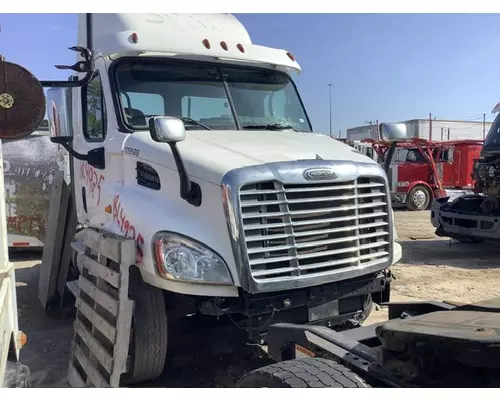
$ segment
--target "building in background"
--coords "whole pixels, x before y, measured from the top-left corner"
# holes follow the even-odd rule
[[[466,121],[450,120],[444,120],[414,119],[415,120],[400,121],[406,124],[409,136],[424,139],[438,141],[471,139],[482,140],[489,130],[492,124],[491,122]],[[358,141],[369,138],[374,139],[379,139],[379,130],[378,125],[374,124],[351,128],[347,129],[346,135],[348,140]]]

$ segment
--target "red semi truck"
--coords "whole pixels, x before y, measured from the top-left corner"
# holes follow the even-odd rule
[[[419,211],[427,209],[434,198],[445,197],[457,197],[473,191],[474,183],[472,176],[472,172],[475,159],[479,158],[483,142],[478,140],[443,141],[433,142],[423,139],[412,138],[398,143],[388,175],[391,190],[393,205],[402,205],[411,210]],[[391,143],[367,139],[362,142],[370,143],[382,161]]]

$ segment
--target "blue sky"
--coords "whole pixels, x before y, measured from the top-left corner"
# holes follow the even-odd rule
[[[247,28],[255,44],[287,49],[295,55],[303,70],[295,80],[316,131],[328,133],[329,127],[328,82],[333,84],[332,95],[333,133],[370,121],[395,121],[418,118],[427,118],[430,112],[437,119],[464,119],[481,120],[484,112],[491,121],[490,112],[495,104],[500,101],[500,83],[497,78],[500,67],[500,52],[496,51],[500,38],[500,14],[296,14],[235,14]],[[0,52],[10,61],[22,64],[40,79],[66,79],[69,73],[52,68],[54,64],[73,64],[75,55],[66,49],[76,43],[77,14],[0,14]]]

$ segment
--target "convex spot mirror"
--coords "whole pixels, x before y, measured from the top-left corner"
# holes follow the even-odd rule
[[[382,139],[390,142],[406,140],[408,138],[408,134],[406,124],[402,123],[381,123],[381,129]]]
[[[65,88],[52,88],[47,91],[47,111],[49,126],[50,138],[53,143],[67,143],[71,141],[72,137],[72,131],[70,113],[70,99],[71,89]]]
[[[154,117],[149,120],[149,128],[152,139],[157,142],[172,144],[186,140],[185,139],[185,127],[183,121],[177,118],[171,117],[162,116],[160,117]]]

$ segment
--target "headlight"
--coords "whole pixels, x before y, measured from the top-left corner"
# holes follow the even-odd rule
[[[190,282],[197,283],[204,283],[228,285],[232,285],[233,281],[230,274],[227,266],[220,256],[205,246],[193,240],[180,235],[167,232],[159,232],[154,236],[153,241],[155,260],[157,270],[161,276],[169,280]]]

